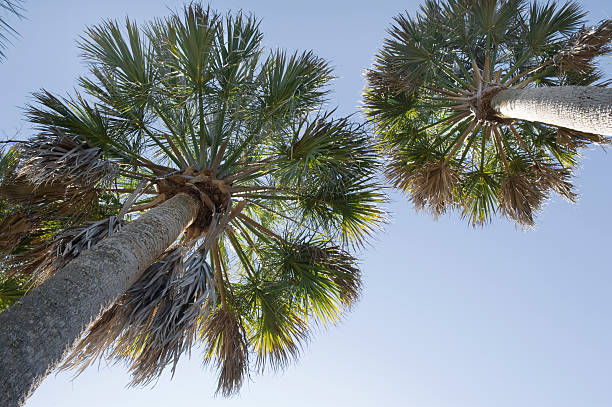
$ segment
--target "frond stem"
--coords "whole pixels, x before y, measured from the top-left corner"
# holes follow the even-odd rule
[[[462,144],[465,139],[469,133],[473,130],[476,125],[476,121],[472,120],[466,129],[458,139],[455,143],[452,149],[448,154],[444,161],[443,165],[446,166],[451,158]]]
[[[498,132],[497,127],[498,126],[491,126],[496,142],[497,146],[507,172],[510,173],[510,167],[505,153],[502,145],[501,138]]]

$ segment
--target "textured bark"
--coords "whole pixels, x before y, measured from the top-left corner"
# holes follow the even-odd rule
[[[47,374],[51,372],[66,355],[88,327],[95,320],[123,294],[149,265],[171,245],[182,231],[194,221],[200,204],[193,198],[185,194],[179,194],[126,226],[119,232],[77,257],[41,285],[30,292],[20,301],[0,314],[0,406],[5,407],[21,406]]]
[[[492,108],[502,117],[542,123],[599,135],[612,135],[612,88],[605,88],[593,86],[562,86],[560,87],[550,87],[502,90],[493,97],[491,104]]]

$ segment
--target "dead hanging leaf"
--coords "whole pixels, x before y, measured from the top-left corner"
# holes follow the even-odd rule
[[[604,55],[612,51],[612,19],[608,19],[601,22],[599,25],[588,28],[583,28],[570,39],[566,47],[554,56],[553,60],[562,72],[585,72],[592,69],[592,62],[594,58]]]
[[[407,75],[392,71],[388,68],[375,70],[367,70],[365,74],[367,82],[371,92],[378,92],[379,95],[384,97],[389,96],[403,92],[413,92],[422,84],[418,81],[414,81],[413,76]]]
[[[570,181],[572,174],[571,170],[567,168],[557,168],[541,165],[534,168],[535,176],[538,183],[543,189],[551,189],[564,198],[573,203],[576,201],[577,195],[573,190],[574,186]]]
[[[582,132],[565,128],[558,128],[556,138],[557,142],[575,151],[579,148],[585,147],[591,144],[602,145],[608,145],[612,143],[612,139],[605,136]]]
[[[207,343],[205,364],[213,364],[219,371],[217,392],[221,392],[223,396],[228,396],[238,392],[245,378],[248,367],[248,345],[241,324],[235,311],[224,307],[219,307],[202,325],[202,335]]]
[[[0,199],[6,200],[12,204],[18,205],[23,207],[40,218],[63,218],[63,221],[73,224],[83,221],[98,205],[98,192],[94,189],[84,189],[78,186],[67,186],[63,184],[50,183],[37,186],[31,183],[25,177],[21,176],[4,180],[0,187]]]
[[[29,277],[35,286],[40,284],[73,259],[77,257],[81,252],[90,248],[120,229],[123,224],[116,217],[112,217],[77,227],[68,229],[48,240],[34,241],[32,249],[8,259],[9,269]]]
[[[526,173],[517,173],[509,175],[502,181],[499,196],[499,207],[503,215],[507,216],[515,221],[524,228],[529,228],[534,226],[534,215],[541,207],[542,203],[547,197],[541,186],[539,186],[536,179]]]
[[[31,217],[21,212],[17,212],[4,217],[0,221],[0,253],[8,254],[14,250],[25,235],[33,229],[35,223]]]
[[[417,167],[405,165],[401,160],[391,159],[391,163],[386,170],[386,174],[389,180],[393,183],[394,187],[402,189],[410,194],[410,199],[418,210],[426,209],[436,217],[445,213],[447,209],[455,206],[453,191],[459,181],[459,176],[457,172],[441,162],[431,161]]]
[[[185,247],[178,247],[169,251],[155,263],[150,266],[124,296],[93,325],[65,362],[61,369],[77,369],[77,375],[96,360],[105,357],[110,360],[124,361],[128,364],[132,377],[131,385],[144,385],[159,377],[166,365],[172,365],[172,373],[181,355],[190,350],[197,336],[198,322],[206,318],[209,310],[215,302],[212,270],[205,260],[205,254],[196,252],[184,262]]]
[[[75,186],[91,188],[99,184],[107,184],[115,178],[119,169],[117,164],[103,158],[103,153],[100,148],[90,146],[75,136],[68,136],[57,130],[53,130],[49,133],[42,133],[24,142],[21,148],[21,163],[17,171],[17,175],[26,178],[31,184],[38,186],[45,184],[59,184],[67,186]]]
[[[38,241],[35,239],[30,250],[8,258],[5,263],[7,269],[6,274],[10,276],[21,275],[29,278],[33,285],[44,280],[56,270],[50,266],[55,260],[57,246],[55,241]]]

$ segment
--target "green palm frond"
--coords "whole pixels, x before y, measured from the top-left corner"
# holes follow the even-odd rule
[[[252,270],[236,288],[237,305],[244,317],[245,326],[249,336],[249,342],[257,354],[256,364],[262,370],[268,365],[274,368],[282,368],[298,356],[309,336],[309,325],[318,323],[325,324],[337,322],[343,312],[357,300],[361,286],[360,274],[355,258],[328,240],[306,235],[285,234],[270,238],[260,237],[264,240],[258,243],[260,250],[255,251],[258,267]]]
[[[0,61],[5,58],[5,52],[7,48],[7,43],[9,43],[11,38],[18,35],[16,30],[10,25],[6,16],[4,15],[0,15]],[[20,18],[23,18],[23,0],[0,0],[0,13],[4,14],[13,15]]]
[[[259,109],[269,116],[282,120],[286,118],[287,112],[305,113],[320,105],[325,99],[327,92],[323,87],[332,79],[331,72],[327,62],[317,57],[311,52],[295,53],[289,56],[284,51],[276,51],[269,56],[263,67],[262,77],[264,89],[264,94]]]
[[[523,22],[527,25],[524,28],[526,32],[525,39],[527,43],[533,51],[538,52],[547,48],[564,37],[566,38],[575,32],[583,24],[583,20],[586,14],[576,2],[569,2],[560,6],[557,2],[538,3],[534,1],[530,4],[529,9],[528,18]]]

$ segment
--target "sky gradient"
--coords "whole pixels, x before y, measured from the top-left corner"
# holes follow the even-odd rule
[[[501,218],[485,228],[472,229],[454,213],[435,221],[426,213],[416,213],[403,195],[390,193],[390,222],[361,256],[365,287],[361,301],[340,325],[315,334],[299,361],[284,372],[254,375],[237,398],[214,398],[216,373],[201,368],[201,352],[197,349],[180,363],[173,380],[165,373],[154,388],[125,389],[129,378],[123,366],[91,368],[72,382],[70,373],[49,376],[27,403],[26,407],[119,406],[218,406],[369,407],[373,405],[428,407],[612,407],[612,274],[611,259],[612,156],[598,147],[585,152],[575,181],[580,198],[575,206],[557,198],[548,202],[537,220],[537,230],[525,232]],[[7,59],[0,64],[0,138],[29,137],[33,132],[23,118],[22,107],[31,100],[29,94],[42,88],[62,95],[72,90],[85,70],[75,43],[86,27],[107,18],[129,17],[141,23],[183,5],[181,1],[26,1],[26,20],[12,22],[21,35],[6,52]],[[420,3],[416,1],[227,1],[212,1],[211,6],[220,11],[244,9],[261,19],[265,46],[290,50],[310,50],[332,62],[336,76],[330,103],[341,114],[357,114],[364,82],[362,75],[382,41],[393,16],[407,9],[411,14]],[[592,22],[611,17],[612,6],[604,0],[581,1]],[[612,74],[608,57],[606,71]]]

